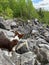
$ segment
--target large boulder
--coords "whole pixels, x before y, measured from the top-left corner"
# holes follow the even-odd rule
[[[47,31],[44,33],[45,39],[49,44],[49,31]]]
[[[0,33],[0,38],[6,38],[5,34],[4,34],[2,30]]]
[[[5,25],[2,23],[0,23],[0,28],[2,29],[6,29]]]
[[[20,40],[20,41],[16,47],[16,52],[20,54],[21,54],[25,53],[29,51],[28,43],[27,40],[23,41],[22,40],[24,39]]]
[[[19,54],[15,52],[13,52],[12,55],[13,56],[9,59],[11,59],[14,64],[15,62],[15,65],[20,65],[21,61],[20,63],[20,54]]]
[[[35,53],[33,53],[29,51],[29,52],[22,54],[21,57],[20,62],[21,60],[21,65],[34,65],[35,61],[34,62],[36,55],[33,54]]]
[[[33,46],[36,46],[36,40],[34,39],[27,39],[28,44],[30,52],[31,51],[33,51]]]
[[[6,29],[5,23],[6,24],[4,19],[2,18],[4,17],[0,17],[0,28],[5,29]]]
[[[0,50],[0,65],[15,65],[10,58],[11,57],[8,57],[4,54],[2,50]]]
[[[10,38],[15,36],[15,32],[14,34],[13,32],[2,29],[0,29],[0,33],[2,30],[3,34],[7,37],[6,38],[10,39]]]

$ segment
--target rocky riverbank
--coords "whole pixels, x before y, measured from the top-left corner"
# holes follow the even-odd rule
[[[9,38],[14,37],[15,33],[12,31],[18,31],[20,33],[24,34],[23,38],[21,39],[20,40],[17,46],[16,45],[16,49],[15,52],[12,52],[12,57],[9,57],[4,54],[4,50],[3,52],[0,48],[0,65],[49,65],[49,28],[47,27],[45,27],[45,25],[41,23],[39,23],[37,19],[27,20],[26,22],[20,19],[18,19],[4,20],[1,16],[0,19],[0,38],[7,37],[5,38],[11,39]]]

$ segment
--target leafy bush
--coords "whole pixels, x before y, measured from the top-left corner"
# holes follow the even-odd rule
[[[43,22],[47,24],[49,24],[49,12],[47,11],[42,10],[41,8],[37,11],[34,7],[32,1],[33,0],[0,0],[0,16],[3,16],[5,19],[10,18],[11,18],[15,17],[16,19],[16,17],[26,19],[37,18],[43,23]]]

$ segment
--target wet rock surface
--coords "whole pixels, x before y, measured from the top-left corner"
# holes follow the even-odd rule
[[[12,57],[6,56],[6,54],[4,52],[5,49],[3,50],[0,49],[0,65],[49,65],[49,28],[48,27],[44,27],[44,24],[40,23],[39,23],[37,19],[33,20],[29,20],[25,22],[24,20],[20,19],[5,20],[1,17],[0,18],[0,22],[1,24],[2,22],[3,26],[0,24],[1,25],[0,28],[0,38],[8,38],[9,39],[15,36],[15,33],[13,32],[18,31],[23,34],[24,34],[23,38],[19,40],[19,41],[16,47],[15,51],[12,51]]]

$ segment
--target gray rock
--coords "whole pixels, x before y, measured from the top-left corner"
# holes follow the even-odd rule
[[[1,49],[0,52],[0,65],[15,65],[10,59],[10,58],[5,55]]]
[[[14,61],[15,65],[20,65],[20,54],[19,54],[15,52],[13,52],[11,59],[13,63]]]
[[[4,21],[3,17],[0,17],[0,22],[2,23]]]
[[[34,53],[30,52],[28,52],[21,55],[21,57],[20,62],[21,60],[21,65],[34,65],[34,60],[35,56]]]
[[[2,29],[0,29],[0,33],[2,31],[6,37],[6,38],[10,39],[12,36],[13,38],[15,34],[13,32]]]
[[[2,30],[0,33],[0,38],[6,38],[5,34],[4,34]]]
[[[6,29],[5,25],[2,23],[0,23],[0,28],[2,29]]]
[[[36,44],[48,44],[45,40],[39,37],[37,40]]]
[[[47,31],[44,33],[45,39],[49,44],[49,31]]]
[[[23,41],[22,42],[23,38],[18,44],[16,47],[16,52],[20,54],[21,54],[25,53],[29,51],[29,48],[27,40]]]
[[[48,65],[49,65],[49,63],[45,64]]]
[[[6,29],[6,25],[4,24],[6,24],[4,19],[2,18],[4,17],[0,17],[0,28],[5,29]]]
[[[24,35],[23,39],[20,39],[18,44],[16,47],[15,53],[13,50],[12,55],[12,57],[10,57],[6,56],[2,50],[0,52],[0,65],[45,65],[49,65],[48,61],[49,63],[49,29],[47,29],[47,28],[42,25],[44,24],[39,23],[37,19],[33,20],[30,20],[26,21],[26,22],[21,19],[16,19],[4,20],[1,16],[0,19],[0,23],[1,23],[4,25],[0,27],[3,27],[4,28],[4,29],[1,29],[0,30],[0,38],[4,38],[2,37],[10,39],[11,38],[15,36],[16,35],[12,32],[10,31],[15,31],[20,31],[20,33],[24,33]],[[5,27],[6,29],[11,30],[9,31],[5,30],[4,31]],[[12,26],[12,30],[11,28]],[[47,60],[47,64],[46,63]]]
[[[34,53],[35,53],[37,57],[36,58],[38,61],[39,62],[43,65],[47,64],[48,62],[49,64],[49,58],[48,60],[49,56],[48,53],[49,53],[48,49],[47,49],[43,47],[40,48],[36,46],[34,46],[33,50],[34,48]]]
[[[33,46],[36,46],[36,40],[34,39],[27,39],[29,48],[30,51],[33,51]]]

